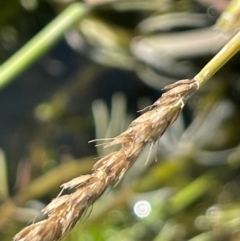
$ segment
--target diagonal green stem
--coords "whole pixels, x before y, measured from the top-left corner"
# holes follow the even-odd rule
[[[240,30],[215,56],[194,78],[194,79],[198,81],[200,87],[212,77],[223,65],[237,53],[240,49]]]
[[[218,19],[215,25],[216,25],[217,28],[219,28],[224,31],[231,31],[238,28],[238,27],[240,23],[240,1],[238,0],[231,0],[231,1],[225,10]]]
[[[60,14],[48,25],[42,30],[25,45],[17,52],[5,62],[0,67],[0,89],[2,88],[12,80],[20,73],[47,51],[51,47],[52,47],[68,28],[72,26],[77,20],[81,18],[86,11],[86,9],[83,4],[77,3],[73,3],[68,7]]]
[[[199,177],[195,180],[191,182],[188,186],[183,189],[176,194],[169,200],[170,210],[171,213],[174,214],[182,210],[193,202],[198,198],[200,197],[211,188],[213,177],[209,174],[203,174],[203,175]]]

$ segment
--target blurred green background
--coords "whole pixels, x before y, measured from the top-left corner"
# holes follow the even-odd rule
[[[105,155],[113,150],[94,146],[89,140],[98,138],[113,137],[125,130],[129,123],[140,114],[138,110],[142,109],[157,99],[162,93],[163,86],[180,79],[191,78],[202,68],[239,29],[238,21],[230,31],[213,26],[230,1],[225,0],[111,0],[88,0],[76,3],[70,0],[9,0],[0,2],[0,56],[1,72],[5,72],[7,60],[55,19],[54,30],[61,32],[61,25],[57,26],[60,14],[77,9],[81,9],[82,16],[75,17],[60,37],[52,40],[51,46],[43,49],[41,44],[36,46],[36,56],[1,87],[0,102],[0,240],[11,240],[14,234],[29,223],[43,219],[40,210],[59,193],[61,184],[79,175],[90,173],[96,157]],[[63,240],[67,241],[82,240],[86,241],[117,240],[133,241],[138,240],[169,241],[181,240],[202,241],[240,240],[240,151],[239,147],[240,133],[240,90],[239,55],[235,55],[207,85],[191,98],[179,119],[175,123],[154,146],[148,162],[149,147],[146,147],[136,164],[117,186],[108,190],[88,211],[83,219]],[[20,54],[20,64],[28,62],[28,47]],[[5,80],[0,75],[0,82]],[[13,64],[10,72],[15,70]]]

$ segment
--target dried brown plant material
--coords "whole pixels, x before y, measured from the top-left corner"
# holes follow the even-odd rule
[[[198,83],[194,80],[182,80],[163,88],[167,91],[151,106],[147,112],[143,114],[132,122],[126,131],[119,135],[106,145],[106,147],[111,145],[122,144],[120,149],[100,159],[93,167],[93,173],[78,177],[62,185],[62,189],[76,189],[73,193],[56,197],[43,209],[43,213],[48,215],[48,219],[30,225],[15,235],[13,241],[51,241],[61,239],[81,218],[86,209],[96,201],[104,192],[110,184],[119,182],[124,175],[134,163],[146,144],[149,142],[154,143],[160,138],[169,125],[175,121],[179,115],[186,101],[198,87]]]

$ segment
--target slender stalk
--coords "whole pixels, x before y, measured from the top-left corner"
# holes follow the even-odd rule
[[[0,178],[0,196],[1,198],[5,198],[8,197],[9,191],[7,181],[8,178],[7,173],[7,168],[5,156],[3,151],[0,148],[0,175],[1,173]]]
[[[212,181],[213,177],[212,176],[208,174],[204,174],[192,182],[186,187],[180,191],[170,199],[170,205],[171,213],[173,214],[183,209],[193,202],[198,198],[202,196],[205,192],[211,188]]]
[[[2,88],[7,84],[11,82],[14,78],[48,50],[49,48],[53,46],[69,27],[73,25],[77,20],[81,18],[86,11],[86,9],[83,4],[77,3],[73,3],[68,7],[48,25],[42,30],[25,45],[16,53],[0,66],[0,88]]]
[[[219,28],[224,31],[231,31],[237,28],[238,28],[240,21],[240,1],[238,0],[231,0],[231,1],[225,10],[218,19],[216,23],[216,27]]]
[[[200,87],[204,84],[230,59],[240,50],[240,30],[226,45],[222,48],[214,58],[210,60],[210,61],[194,78],[195,80],[199,82],[199,87]]]

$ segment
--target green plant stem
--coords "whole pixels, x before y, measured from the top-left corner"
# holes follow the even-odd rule
[[[215,56],[194,78],[196,80],[199,82],[199,87],[200,87],[208,81],[223,65],[237,53],[240,49],[240,30]]]
[[[83,4],[77,3],[73,3],[68,7],[60,14],[48,25],[42,30],[26,44],[17,52],[5,62],[0,67],[0,88],[2,88],[12,80],[20,73],[23,71],[31,64],[42,55],[51,47],[52,47],[68,28],[72,26],[75,22],[81,18],[86,11],[86,9]]]
[[[182,210],[197,199],[198,198],[202,196],[205,192],[211,188],[212,182],[212,176],[208,174],[204,174],[189,184],[188,186],[181,190],[169,200],[170,209],[172,214],[174,214]]]
[[[240,19],[240,1],[238,0],[231,0],[231,1],[225,10],[218,19],[215,26],[218,28],[219,28],[224,31],[231,31],[239,27]]]
[[[9,192],[7,180],[8,180],[7,172],[7,168],[5,156],[3,151],[0,148],[0,197],[1,199],[9,197],[8,196]]]

